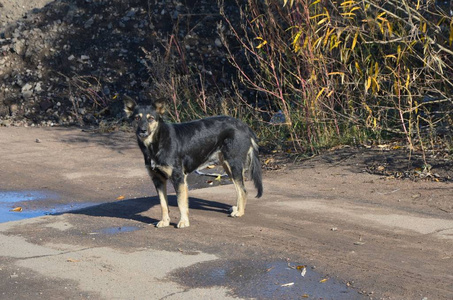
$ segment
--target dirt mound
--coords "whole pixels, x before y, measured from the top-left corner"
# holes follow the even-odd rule
[[[31,1],[24,9],[31,9],[32,4],[40,6],[48,2],[46,6],[24,12],[18,8],[23,4],[14,1],[3,4],[9,13],[2,14],[0,34],[0,77],[1,81],[0,106],[0,125],[23,125],[27,126],[80,123],[97,124],[103,119],[121,117],[122,107],[118,94],[137,95],[151,87],[149,59],[159,59],[163,66],[169,59],[183,72],[203,75],[207,89],[214,86],[216,90],[228,89],[229,80],[223,75],[228,66],[218,37],[216,24],[222,19],[216,4],[205,0],[180,2],[176,1],[120,0],[52,0]]]

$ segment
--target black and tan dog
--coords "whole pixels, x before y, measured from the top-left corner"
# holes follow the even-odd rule
[[[166,184],[168,179],[172,182],[177,193],[177,201],[180,212],[180,220],[176,227],[181,228],[189,226],[188,209],[188,190],[186,178],[189,173],[216,161],[220,162],[236,187],[237,195],[237,205],[233,206],[230,216],[237,217],[244,215],[247,195],[244,185],[244,177],[245,169],[249,169],[255,186],[257,190],[257,197],[261,197],[263,190],[261,174],[261,167],[258,157],[258,148],[255,135],[249,127],[237,119],[226,116],[217,116],[179,124],[168,124],[163,121],[162,116],[165,110],[164,101],[158,100],[147,106],[137,105],[132,98],[126,96],[124,99],[125,111],[128,117],[132,119],[135,124],[138,144],[143,153],[146,167],[159,195],[162,212],[162,219],[157,223],[157,227],[169,226],[170,221],[166,188]]]

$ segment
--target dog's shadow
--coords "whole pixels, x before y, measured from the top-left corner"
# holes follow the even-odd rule
[[[84,208],[66,212],[65,213],[84,215],[98,217],[107,217],[128,219],[148,224],[156,224],[159,220],[144,215],[141,213],[148,211],[153,207],[160,204],[159,198],[156,195],[155,197],[137,198],[105,203]],[[228,214],[231,206],[223,203],[190,197],[189,200],[189,209],[212,211],[225,214]],[[177,206],[177,200],[176,196],[168,196],[169,207],[173,215],[176,210],[179,217],[179,212]],[[155,217],[160,217],[160,209],[159,212]]]

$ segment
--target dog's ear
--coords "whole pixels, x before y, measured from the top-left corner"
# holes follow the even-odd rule
[[[124,106],[124,110],[128,118],[132,115],[135,108],[137,104],[136,104],[135,100],[130,97],[126,95],[124,95],[124,100],[123,98]]]
[[[155,108],[157,113],[161,115],[163,115],[165,113],[166,109],[165,99],[164,98],[160,98],[155,100],[154,100],[153,104]]]

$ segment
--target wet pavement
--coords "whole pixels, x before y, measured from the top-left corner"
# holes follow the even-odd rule
[[[62,202],[58,194],[47,191],[28,190],[24,191],[0,191],[0,223],[33,218],[46,215],[58,214],[70,211],[87,207],[94,205],[94,203],[66,203]]]
[[[242,298],[267,299],[329,299],[344,300],[367,299],[366,297],[349,288],[344,284],[332,279],[327,276],[323,276],[314,271],[314,267],[298,264],[290,264],[284,261],[248,260],[217,260],[198,264],[172,274],[172,279],[183,285],[190,287],[201,287],[205,288],[217,286],[222,286],[227,287],[233,291],[234,295]]]
[[[317,273],[314,266],[309,266],[281,261],[251,260],[228,260],[218,259],[198,263],[191,266],[173,271],[167,278],[189,289],[198,288],[202,289],[219,288],[227,288],[232,297],[264,299],[293,299],[297,298],[316,299],[332,299],[343,300],[366,299],[366,297],[349,288],[343,283]],[[92,203],[61,203],[61,197],[56,193],[48,191],[26,190],[28,191],[0,191],[0,223],[46,216],[63,216],[67,213],[72,214],[80,214],[81,212],[101,210],[107,205],[115,205],[111,203],[98,204]],[[96,237],[116,235],[127,235],[147,227],[142,226],[111,226],[90,231],[85,235]],[[210,185],[209,176],[196,175],[191,181],[199,186]],[[185,252],[185,255],[199,255],[200,252]],[[118,206],[123,201],[117,201]],[[220,186],[221,181],[215,183]]]
[[[81,209],[99,204],[97,203],[80,201],[67,203],[58,193],[45,190],[28,190],[6,191],[0,190],[0,223],[5,222],[27,219],[47,215],[53,215]],[[231,181],[220,166],[213,166],[208,169],[203,169],[197,173],[193,173],[188,176],[188,184],[190,190],[223,185],[231,184]],[[113,233],[117,229],[111,229]],[[150,180],[148,185],[152,185]]]

